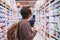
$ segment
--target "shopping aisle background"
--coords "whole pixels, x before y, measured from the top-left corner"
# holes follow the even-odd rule
[[[7,32],[11,25],[18,21],[22,18],[19,11],[20,11],[20,9],[24,6],[31,6],[32,11],[33,15],[35,15],[36,16],[35,21],[35,26],[38,25],[42,25],[42,28],[40,32],[42,33],[40,34],[41,33],[37,33],[34,39],[35,40],[46,40],[44,38],[46,38],[48,40],[48,39],[53,40],[60,40],[60,0],[0,0],[0,40],[7,40]],[[41,34],[42,34],[42,35],[41,36]],[[45,37],[43,37],[43,36],[44,36]]]

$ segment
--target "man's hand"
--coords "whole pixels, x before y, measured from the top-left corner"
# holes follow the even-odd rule
[[[40,31],[42,28],[42,26],[38,25],[33,28],[33,29],[37,31]]]

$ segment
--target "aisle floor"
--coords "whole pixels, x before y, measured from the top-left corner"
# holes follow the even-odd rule
[[[34,38],[34,40],[45,40],[45,38],[38,32]]]

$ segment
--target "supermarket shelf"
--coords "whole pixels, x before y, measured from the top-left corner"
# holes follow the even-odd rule
[[[44,32],[45,32],[50,35],[48,32],[44,30]]]
[[[51,28],[44,26],[47,28],[53,30],[57,32],[60,32],[60,30],[58,30]]]
[[[45,32],[51,36],[57,39],[58,39],[58,38],[54,36],[49,34],[49,33],[44,30],[44,32]],[[42,28],[42,30],[43,30],[43,29]],[[46,39],[47,39],[47,38],[46,37]]]
[[[51,35],[43,29],[40,30],[42,30],[48,34]]]
[[[45,5],[49,4],[51,4],[49,3],[53,0],[49,0],[49,2],[47,2],[41,6],[39,12],[41,10],[46,6],[47,9],[48,6]],[[50,6],[54,4],[59,1],[60,1],[60,0],[55,0]]]
[[[7,10],[11,10],[11,8],[1,2],[0,1],[0,5],[3,7],[9,9]]]
[[[3,2],[0,2],[0,6],[1,6],[13,12],[17,12],[15,10],[6,4],[3,4]]]
[[[57,22],[56,22],[51,22],[49,23],[58,24]]]
[[[58,30],[51,28],[53,30],[57,32],[60,32],[60,30]]]
[[[60,14],[56,14],[52,15],[46,16],[44,17],[49,17],[60,16]],[[43,16],[43,15],[42,14],[42,16]],[[41,16],[41,18],[42,18],[42,17]]]
[[[57,39],[58,39],[58,38],[52,35],[51,36],[53,37]]]
[[[52,5],[58,2],[59,1],[60,1],[60,0],[55,0],[51,5]]]
[[[53,15],[45,16],[45,18],[51,17],[60,16],[60,14],[57,14]],[[43,16],[43,15],[42,14],[42,16]],[[42,17],[41,16],[41,18],[42,18]]]
[[[57,32],[60,32],[60,30],[58,30],[51,28],[44,26],[45,27],[49,29],[53,30]]]
[[[49,1],[43,4],[40,8],[41,11],[46,5],[50,3],[51,0],[49,0]]]
[[[56,15],[51,15],[51,17],[58,16],[60,16],[60,14],[54,14]]]
[[[56,30],[56,29],[51,28],[49,29],[53,30],[57,32],[60,32],[60,30]]]
[[[40,33],[42,34],[42,36],[44,36],[44,38],[46,38],[48,40],[49,38],[52,38],[56,40],[56,39],[59,40],[60,37],[58,37],[60,34],[59,33],[60,33],[60,25],[59,25],[60,23],[58,23],[60,21],[60,18],[58,18],[60,16],[60,14],[58,13],[60,9],[59,7],[60,7],[60,5],[58,5],[60,1],[60,0],[51,0],[47,2],[41,6],[39,12],[40,12],[40,15],[37,16],[40,16],[41,20],[40,20],[40,23],[43,23],[41,25],[43,25],[44,27],[42,28]],[[43,34],[47,34],[45,36]],[[50,33],[52,31],[52,33]],[[49,38],[47,38],[48,36]],[[52,8],[50,9],[50,8]],[[48,24],[48,23],[50,23]],[[52,24],[50,25],[50,24]],[[57,32],[55,33],[55,32]],[[57,2],[58,2],[58,3]],[[56,11],[56,12],[55,12]],[[48,23],[47,23],[48,22]],[[45,28],[45,29],[44,28]],[[56,35],[56,36],[55,36]]]

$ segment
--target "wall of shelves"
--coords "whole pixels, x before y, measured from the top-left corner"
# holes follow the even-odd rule
[[[48,39],[53,40],[60,40],[60,0],[52,0],[48,1],[47,3],[44,3],[46,4],[42,6],[38,11],[39,15],[36,15],[41,17],[39,17],[40,21],[39,22],[41,23],[39,24],[43,26],[41,31],[40,32],[44,37],[45,39],[50,40]]]
[[[9,6],[5,4],[2,2],[0,2],[0,40],[7,40],[7,32],[11,25],[15,22],[17,22],[18,18],[17,11],[16,10],[12,10],[15,8],[11,8],[9,4]]]

